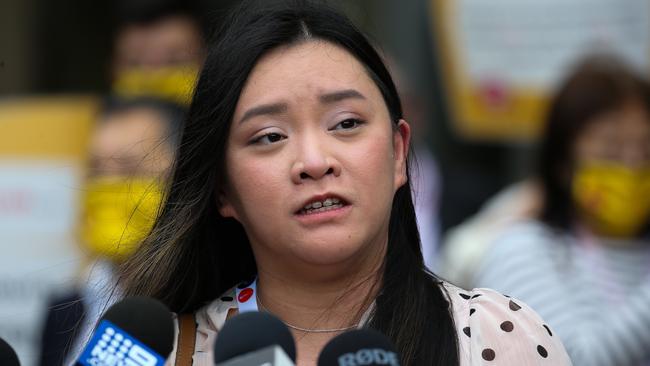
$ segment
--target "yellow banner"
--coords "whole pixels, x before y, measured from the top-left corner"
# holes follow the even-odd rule
[[[7,98],[0,101],[0,158],[19,158],[56,159],[63,158],[82,159],[86,154],[89,134],[98,109],[98,98],[89,96],[58,96],[54,97],[39,97]]]

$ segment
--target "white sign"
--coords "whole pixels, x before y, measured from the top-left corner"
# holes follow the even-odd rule
[[[643,0],[458,0],[456,22],[459,32],[459,45],[469,76],[474,80],[496,79],[510,84],[539,86],[543,89],[550,87],[562,77],[562,72],[584,53],[604,52],[617,54],[634,66],[646,72],[650,66],[650,1]]]
[[[42,162],[0,160],[0,239],[2,255],[0,255],[0,334],[16,351],[22,364],[26,366],[35,365],[38,359],[40,334],[47,298],[60,288],[72,285],[74,273],[79,264],[75,243],[74,230],[77,214],[77,198],[80,188],[79,169],[72,163],[64,161]]]

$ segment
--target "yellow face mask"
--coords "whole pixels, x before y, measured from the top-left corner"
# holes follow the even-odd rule
[[[631,237],[639,233],[647,223],[650,216],[650,167],[635,169],[612,163],[593,163],[581,166],[575,173],[572,186],[572,193],[580,211],[590,226],[599,234],[612,237]]]
[[[103,177],[94,179],[88,181],[82,198],[83,212],[80,233],[82,245],[94,255],[118,262],[122,261],[132,254],[152,228],[162,200],[162,189],[155,179],[131,179]]]
[[[113,92],[118,95],[126,97],[154,96],[183,105],[188,105],[191,99],[193,91],[198,75],[198,67],[191,65],[185,65],[181,66],[171,66],[155,68],[132,68],[122,72],[118,75],[112,86]]]

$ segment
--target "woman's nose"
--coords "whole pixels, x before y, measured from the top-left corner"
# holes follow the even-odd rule
[[[292,181],[296,184],[301,184],[309,180],[318,180],[330,175],[335,176],[339,176],[341,171],[341,167],[337,159],[331,153],[328,148],[314,142],[305,141],[297,151],[296,158],[291,170],[291,175]]]

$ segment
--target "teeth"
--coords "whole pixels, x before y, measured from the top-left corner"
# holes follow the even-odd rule
[[[331,209],[335,208],[339,208],[343,206],[340,199],[336,198],[328,198],[323,201],[313,202],[308,204],[303,207],[302,211],[307,214],[311,213],[322,212]]]
[[[339,203],[337,204],[331,204],[333,205],[318,208],[304,209],[303,212],[305,214],[309,214],[322,212],[331,210],[343,207],[343,205]]]

